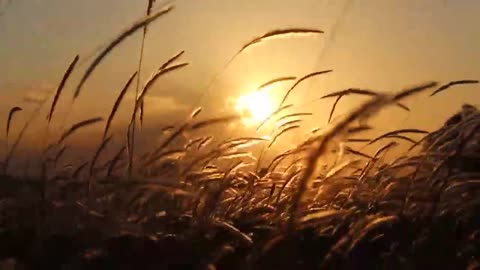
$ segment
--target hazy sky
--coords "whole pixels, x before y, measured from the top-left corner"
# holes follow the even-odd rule
[[[451,80],[480,78],[480,1],[475,0],[197,0],[177,0],[173,12],[153,23],[149,28],[145,49],[145,59],[142,78],[146,79],[154,69],[180,50],[187,51],[181,60],[191,63],[188,67],[162,79],[153,90],[147,102],[146,120],[152,128],[146,132],[157,132],[157,125],[181,119],[196,101],[210,79],[244,43],[270,30],[291,27],[317,28],[326,31],[324,35],[274,39],[254,47],[242,54],[220,76],[201,102],[209,112],[225,111],[227,101],[274,77],[287,76],[301,76],[312,71],[334,69],[333,73],[310,81],[298,89],[291,101],[300,104],[309,103],[301,109],[317,113],[310,124],[324,123],[332,101],[308,102],[327,93],[349,87],[367,88],[380,91],[395,91],[405,87],[431,80],[446,82]],[[77,53],[85,57],[145,13],[146,0],[11,0],[4,1],[0,13],[0,112],[4,120],[10,107],[17,103],[28,108],[21,98],[40,96],[47,90],[55,88],[68,64]],[[136,68],[141,35],[140,31],[114,50],[100,66],[85,86],[84,91],[68,118],[105,116],[128,77]],[[386,110],[380,120],[391,124],[382,129],[404,126],[433,129],[465,102],[480,104],[479,86],[464,86],[430,99],[425,94],[406,102],[412,109],[410,115],[395,108]],[[88,61],[79,67],[69,84],[55,119],[61,122],[70,103],[72,90]],[[347,97],[339,106],[339,113],[344,112],[357,102]],[[131,109],[126,103],[120,110],[125,115]],[[281,93],[288,84],[282,84],[275,91]],[[0,121],[2,127],[5,120]]]

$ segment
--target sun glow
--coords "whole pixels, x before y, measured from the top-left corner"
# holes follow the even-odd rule
[[[244,95],[238,98],[236,105],[236,110],[243,115],[244,121],[247,124],[256,124],[260,123],[269,117],[274,111],[274,106],[273,101],[269,95],[264,91],[257,91]]]

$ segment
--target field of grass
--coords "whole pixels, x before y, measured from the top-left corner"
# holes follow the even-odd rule
[[[335,98],[327,129],[307,131],[308,139],[269,160],[263,158],[286,133],[307,132],[300,128],[303,118],[310,114],[290,111],[296,104],[288,104],[288,96],[293,94],[296,86],[306,80],[331,71],[312,72],[300,78],[275,78],[259,88],[285,80],[295,81],[275,111],[257,128],[276,123],[270,137],[261,137],[256,133],[232,139],[217,138],[218,130],[227,124],[241,120],[239,114],[224,115],[200,121],[201,109],[197,109],[180,125],[168,128],[170,132],[159,145],[152,145],[147,153],[134,148],[140,138],[136,138],[145,108],[143,102],[150,88],[163,76],[186,66],[181,52],[165,63],[139,88],[122,148],[106,151],[113,138],[110,127],[127,92],[133,90],[141,68],[127,79],[108,116],[91,118],[68,126],[58,138],[52,138],[35,162],[40,169],[38,175],[23,177],[11,167],[17,149],[29,124],[28,120],[17,138],[8,138],[9,148],[0,165],[0,260],[3,268],[14,265],[19,269],[368,269],[480,269],[480,110],[466,104],[436,132],[413,129],[393,130],[376,138],[360,139],[364,133],[376,128],[368,125],[368,119],[390,105],[409,111],[402,101],[424,91],[435,95],[459,85],[479,83],[474,80],[460,80],[441,85],[431,81],[393,93],[378,93],[370,90],[353,88],[328,94],[324,98]],[[69,148],[68,138],[80,129],[103,125],[103,141],[89,159],[77,164],[58,165]],[[135,32],[146,28],[149,23],[169,12],[170,8],[152,11],[149,5],[147,17],[134,24],[96,54],[76,87],[74,97],[78,97],[89,77],[115,47]],[[322,32],[315,29],[289,28],[268,32],[246,43],[229,62],[244,51],[280,36],[314,35]],[[48,115],[45,125],[49,125],[68,79],[80,60],[78,56],[73,59],[53,96],[39,104],[38,110],[47,109]],[[332,120],[337,102],[346,95],[370,96],[368,100],[338,120]],[[16,116],[24,110],[13,105],[6,122],[7,137]],[[359,148],[375,143],[381,146],[374,154],[364,153]],[[400,145],[407,146],[403,154],[387,158],[387,153]]]

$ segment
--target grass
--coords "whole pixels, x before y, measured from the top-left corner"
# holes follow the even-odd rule
[[[68,137],[80,130],[103,122],[103,117],[95,117],[75,123],[47,148],[37,162],[42,171],[33,178],[17,177],[9,169],[13,154],[30,122],[46,101],[41,104],[26,123],[5,157],[0,183],[0,260],[10,259],[28,269],[234,269],[362,269],[379,268],[410,269],[415,268],[478,269],[480,260],[480,172],[479,145],[480,110],[467,104],[435,132],[413,129],[393,130],[370,140],[356,137],[374,128],[363,123],[389,105],[406,108],[400,101],[427,90],[434,95],[458,85],[479,83],[475,80],[454,81],[438,87],[434,81],[393,93],[383,93],[353,88],[326,95],[335,98],[326,129],[306,133],[309,138],[268,161],[262,156],[288,132],[303,132],[302,119],[313,115],[308,112],[296,112],[294,105],[283,105],[298,83],[332,70],[313,72],[297,79],[292,76],[273,79],[265,84],[296,80],[276,110],[257,130],[272,122],[276,124],[271,138],[261,137],[256,133],[244,137],[224,139],[215,135],[226,124],[238,121],[239,115],[218,116],[204,120],[198,120],[202,108],[195,109],[183,123],[168,129],[173,131],[158,146],[152,144],[148,153],[129,154],[131,137],[116,149],[110,149],[117,134],[109,134],[111,124],[131,84],[138,74],[138,69],[127,81],[114,103],[103,130],[103,139],[90,158],[74,164],[65,164],[61,161],[69,152]],[[168,7],[152,13],[123,32],[94,59],[75,89],[75,98],[102,59],[127,37],[172,9]],[[180,71],[187,63],[176,64],[183,50],[163,64],[146,82],[137,95],[127,130],[131,129],[149,89],[161,76]],[[367,95],[370,99],[338,121],[330,121],[340,98],[351,94]],[[292,29],[271,31],[245,44],[235,56],[254,45],[263,44],[274,37],[323,33],[317,29]],[[46,122],[48,127],[68,78],[79,60],[78,55],[67,69],[52,102]],[[409,150],[393,158],[386,155],[402,142],[412,146]],[[361,152],[357,145],[380,145],[373,155]],[[14,114],[23,111],[15,105],[8,116],[7,133],[15,121]],[[261,156],[254,155],[261,148]],[[133,164],[131,171],[125,169]]]

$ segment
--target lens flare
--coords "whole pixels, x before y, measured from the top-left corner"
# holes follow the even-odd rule
[[[269,117],[274,111],[274,105],[272,100],[266,92],[262,91],[257,91],[242,96],[238,98],[236,105],[236,110],[243,115],[244,121],[247,124],[256,124],[260,123]]]

